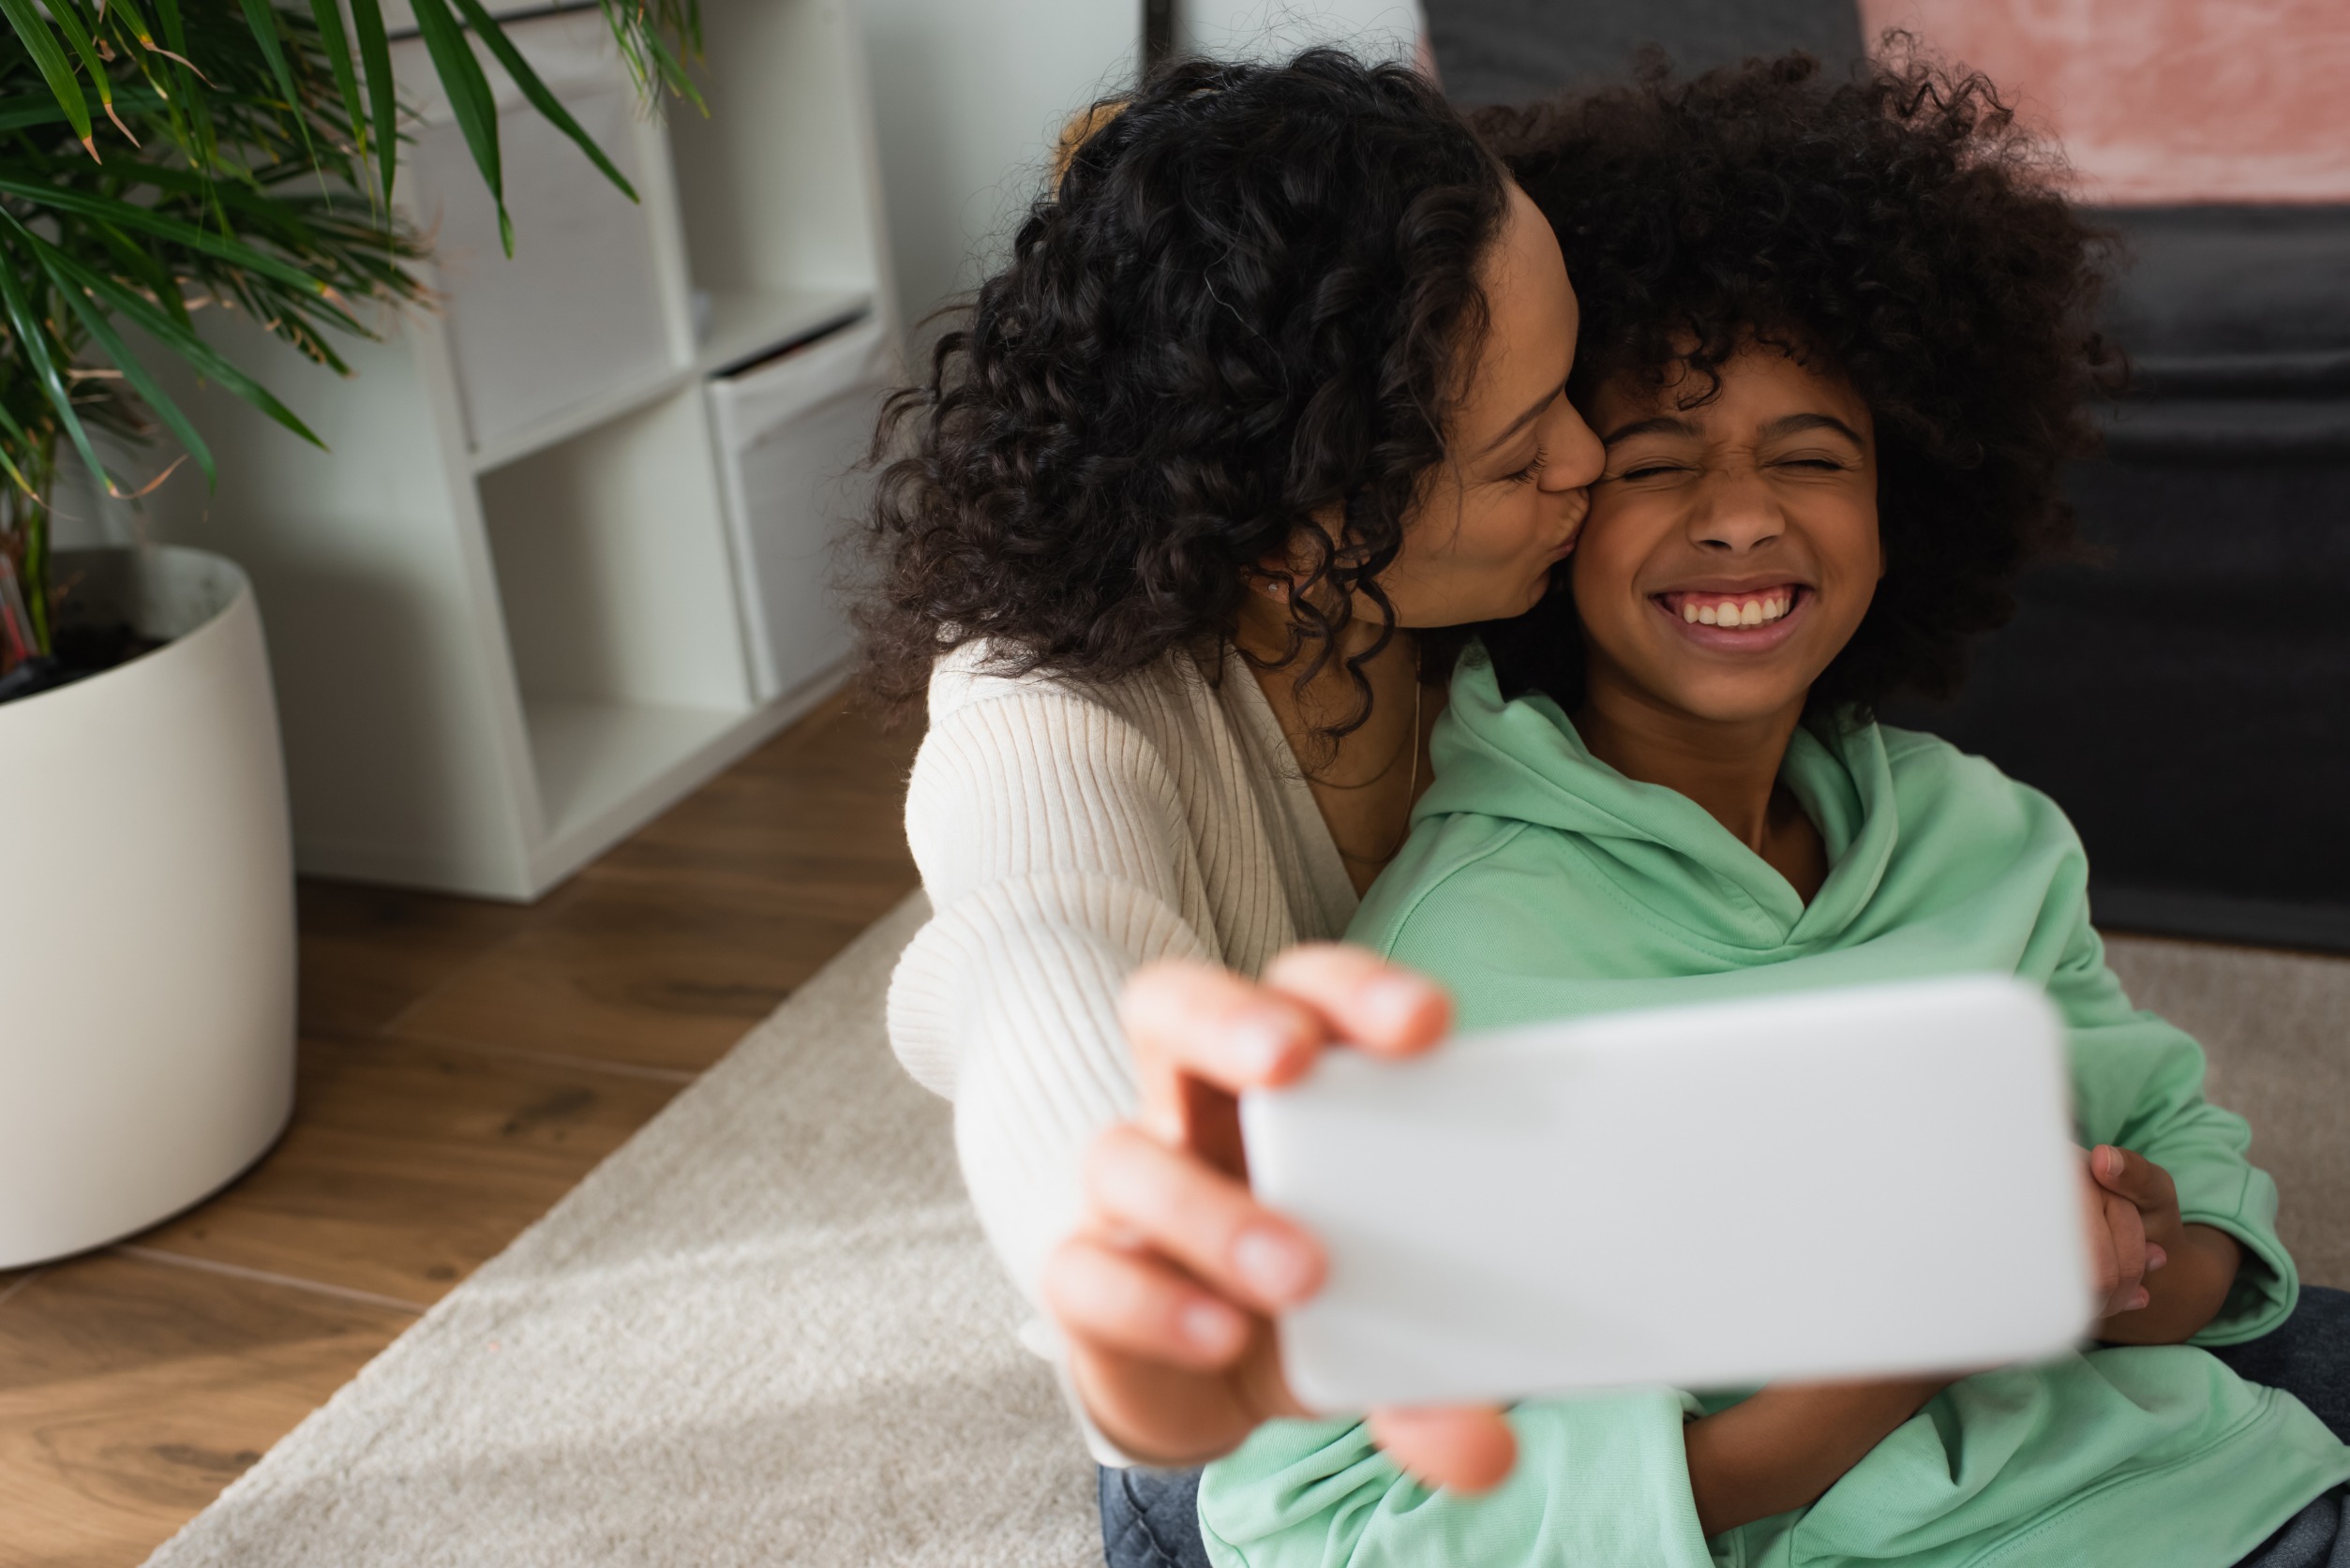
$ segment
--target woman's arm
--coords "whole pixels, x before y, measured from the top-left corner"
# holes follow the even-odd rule
[[[1314,1052],[1339,1038],[1401,1053],[1433,1043],[1448,1014],[1437,989],[1352,949],[1310,947],[1276,962],[1263,984],[1231,973],[1185,909],[1197,904],[1196,844],[1165,758],[1119,715],[1070,693],[1033,686],[939,701],[908,791],[907,833],[935,911],[898,965],[890,1002],[892,1046],[916,1079],[954,1100],[958,1154],[975,1209],[1013,1279],[1060,1327],[1070,1377],[1101,1433],[1133,1457],[1188,1463],[1228,1451],[1268,1415],[1298,1412],[1279,1377],[1267,1316],[1318,1284],[1321,1255],[1310,1235],[1254,1203],[1238,1173],[1235,1129],[1223,1148],[1191,1135],[1229,1122],[1235,1093],[1301,1073]],[[1510,1440],[1496,1412],[1381,1416],[1379,1433],[1404,1467],[1439,1482],[1472,1486],[1508,1468]]]
[[[954,1102],[957,1153],[979,1218],[1016,1286],[1037,1304],[1044,1257],[1085,1214],[1079,1170],[1091,1139],[1135,1109],[1138,1088],[1116,1010],[1119,991],[1134,969],[1161,959],[1216,960],[1212,938],[1185,918],[1180,859],[1191,838],[1159,752],[1116,715],[1066,692],[942,673],[936,717],[909,780],[906,829],[934,914],[899,960],[890,993],[890,1030],[894,1051],[915,1079]]]

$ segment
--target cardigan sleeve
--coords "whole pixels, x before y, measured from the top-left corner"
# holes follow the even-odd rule
[[[1149,960],[1177,956],[1220,962],[1213,938],[1183,915],[1198,861],[1167,760],[1118,713],[1066,689],[983,678],[936,719],[915,762],[906,808],[907,837],[933,906],[933,918],[908,947],[893,977],[889,1006],[891,1044],[911,1076],[953,1101],[958,1160],[982,1227],[1018,1288],[1034,1304],[1043,1260],[1082,1217],[1079,1175],[1084,1149],[1100,1129],[1130,1113],[1138,1094],[1115,1002],[1128,974]]]

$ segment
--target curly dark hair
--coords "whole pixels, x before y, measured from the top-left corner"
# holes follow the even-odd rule
[[[1963,679],[1970,639],[2012,617],[2014,581],[2029,562],[2072,552],[2073,518],[2059,484],[2066,460],[2094,449],[2087,397],[2119,386],[2121,357],[2095,330],[2110,237],[2084,223],[2057,191],[2055,157],[2023,132],[1989,81],[1939,69],[1896,35],[1893,58],[1832,82],[1807,55],[1757,60],[1678,82],[1654,59],[1635,82],[1528,107],[1480,112],[1476,125],[1554,226],[1584,315],[1570,395],[1585,408],[1596,386],[1630,375],[1658,392],[1686,368],[1692,407],[1718,394],[1717,367],[1758,340],[1841,372],[1872,410],[1878,435],[1880,530],[1888,569],[1862,626],[1812,688],[1812,713],[1868,712],[1898,691],[1944,698]],[[1480,629],[1506,691],[1542,690],[1571,710],[1583,699],[1583,646],[1571,595],[1556,590],[1526,619]]]
[[[1188,62],[1158,73],[1130,99],[1096,106],[1056,182],[1020,224],[1007,266],[981,286],[964,323],[939,339],[923,383],[892,395],[875,442],[879,476],[870,534],[878,580],[858,608],[869,690],[892,706],[919,697],[941,650],[989,638],[999,668],[1114,679],[1177,647],[1228,634],[1257,563],[1319,539],[1291,591],[1291,660],[1308,674],[1324,666],[1355,595],[1394,618],[1375,578],[1397,558],[1406,515],[1444,450],[1442,426],[1487,317],[1476,272],[1505,212],[1505,176],[1463,121],[1416,72],[1319,49],[1282,65]],[[1303,526],[1316,515],[1338,519],[1335,538]]]

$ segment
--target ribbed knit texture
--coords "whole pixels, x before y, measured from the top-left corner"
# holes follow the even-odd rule
[[[1173,955],[1209,961],[1252,977],[1284,947],[1340,933],[1358,902],[1296,761],[1250,669],[1227,648],[1217,668],[1179,650],[1113,684],[987,674],[983,645],[942,659],[930,685],[930,727],[913,771],[906,810],[907,836],[935,913],[898,963],[889,997],[889,1031],[898,1057],[919,1083],[953,1100],[959,1161],[983,1228],[1017,1286],[1033,1301],[1046,1253],[1079,1222],[1082,1152],[1099,1130],[1132,1113],[1137,1086],[1115,1004],[1125,977],[1145,962]]]

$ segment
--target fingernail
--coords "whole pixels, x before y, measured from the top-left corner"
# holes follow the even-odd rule
[[[2119,1177],[2124,1168],[2123,1157],[2118,1149],[2111,1146],[2103,1146],[2100,1151],[2100,1163],[2103,1173],[2110,1177]]]
[[[2150,1304],[2150,1292],[2142,1288],[2134,1292],[2130,1303],[2130,1309],[2133,1310],[2143,1308]]]
[[[2146,1268],[2150,1272],[2165,1266],[2167,1260],[2167,1253],[2161,1247],[2149,1245],[2148,1248]]]
[[[1427,988],[1424,982],[1405,976],[1390,975],[1372,981],[1367,989],[1368,1009],[1384,1032],[1400,1033],[1410,1025],[1427,1001]]]
[[[1242,1070],[1253,1077],[1268,1077],[1284,1059],[1292,1044],[1292,1033],[1285,1021],[1269,1015],[1260,1015],[1239,1023],[1235,1032],[1235,1044]]]
[[[1180,1328],[1187,1338],[1199,1349],[1213,1353],[1223,1353],[1233,1349],[1245,1329],[1237,1314],[1220,1304],[1202,1301],[1186,1306],[1179,1314]]]
[[[1234,1245],[1233,1257],[1235,1268],[1252,1288],[1271,1303],[1286,1304],[1302,1296],[1310,1287],[1313,1262],[1301,1247],[1288,1238],[1263,1228],[1253,1228],[1243,1232]]]

